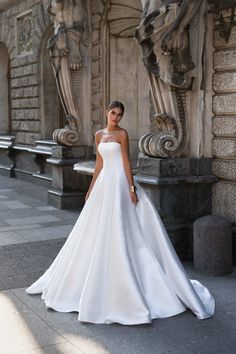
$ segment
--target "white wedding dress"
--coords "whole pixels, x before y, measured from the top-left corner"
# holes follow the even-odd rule
[[[46,306],[60,312],[68,312],[75,311],[79,313],[78,320],[95,323],[109,323],[116,322],[127,325],[148,323],[155,318],[163,318],[179,314],[189,308],[200,320],[213,316],[215,304],[213,296],[209,292],[207,288],[197,281],[189,279],[176,254],[158,214],[142,188],[136,183],[139,202],[136,207],[131,201],[128,182],[123,166],[120,143],[116,142],[104,142],[99,144],[98,148],[103,160],[103,167],[95,183],[88,199],[76,223],[67,240],[52,264],[42,276],[25,291],[30,294],[41,294]]]

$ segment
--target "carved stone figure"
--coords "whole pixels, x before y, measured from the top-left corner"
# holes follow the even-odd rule
[[[186,90],[190,89],[192,80],[191,71],[194,67],[190,52],[189,31],[189,24],[199,8],[203,0],[142,0],[143,10],[142,18],[139,26],[136,30],[135,36],[142,48],[143,54],[143,60],[149,74],[151,90],[156,114],[153,119],[151,132],[140,139],[140,147],[141,151],[150,156],[160,156],[165,157],[178,155],[184,147],[184,126],[186,118],[186,112],[185,108],[186,100]]]
[[[49,40],[48,47],[50,51],[50,57],[55,76],[59,94],[68,124],[65,128],[56,130],[53,134],[53,138],[58,144],[70,146],[79,145],[81,132],[81,120],[75,96],[73,85],[73,71],[81,70],[80,69],[82,65],[81,46],[81,41],[85,38],[86,20],[85,0],[50,0],[47,10],[52,17],[54,22],[54,36]]]
[[[32,50],[32,17],[31,19],[32,14],[31,13],[26,15],[20,17],[19,16],[17,20],[18,36],[18,54],[23,54],[30,53]]]

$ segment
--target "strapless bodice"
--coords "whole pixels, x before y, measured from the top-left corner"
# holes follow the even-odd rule
[[[98,146],[98,150],[101,155],[103,159],[103,168],[107,170],[108,169],[110,170],[119,169],[123,167],[123,163],[121,151],[121,144],[117,142],[100,142]]]

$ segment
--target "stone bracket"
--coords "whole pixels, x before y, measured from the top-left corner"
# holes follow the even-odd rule
[[[51,156],[52,152],[52,147],[57,145],[54,141],[50,140],[37,140],[36,142],[36,146],[29,149],[29,152],[33,153],[33,160],[35,163],[37,167],[37,173],[33,173],[33,177],[37,178],[43,181],[43,180],[52,181],[52,180],[51,176],[48,176],[48,174],[46,170],[47,163],[47,159]]]

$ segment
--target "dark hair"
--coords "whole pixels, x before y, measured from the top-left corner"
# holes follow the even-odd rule
[[[109,111],[114,108],[118,108],[121,109],[122,113],[123,116],[124,112],[124,109],[125,111],[123,103],[119,102],[121,101],[113,100],[115,101],[112,101],[108,104],[107,109]]]

